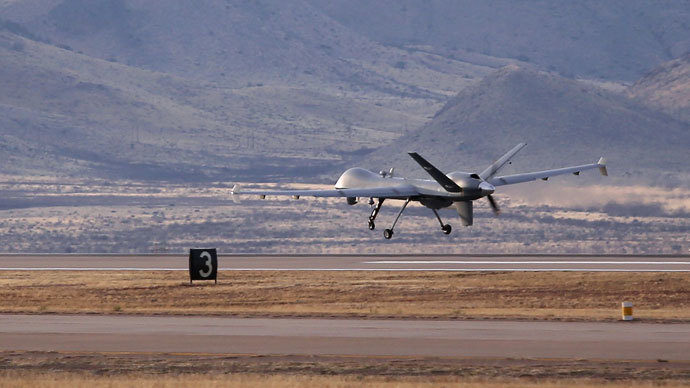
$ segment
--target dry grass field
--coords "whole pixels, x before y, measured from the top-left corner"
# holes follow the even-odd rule
[[[190,285],[185,271],[128,272],[84,271],[1,271],[0,276],[0,313],[186,314],[256,316],[364,317],[371,318],[606,320],[619,320],[620,300],[634,301],[636,319],[649,322],[690,321],[690,273],[593,273],[563,272],[541,273],[496,272],[478,273],[418,272],[314,272],[224,271],[219,274],[219,284],[197,283]],[[170,387],[174,386],[223,387],[245,386],[270,387],[413,387],[460,386],[481,388],[490,387],[681,387],[690,384],[690,366],[687,362],[592,360],[451,358],[432,357],[298,356],[294,355],[129,353],[0,351],[0,387]]]
[[[485,273],[413,272],[246,271],[220,271],[218,284],[198,282],[190,286],[186,271],[127,272],[83,271],[1,271],[0,276],[0,313],[72,313],[210,315],[320,317],[412,318],[443,319],[518,319],[610,321],[620,319],[620,301],[633,301],[636,319],[649,322],[690,321],[690,274],[685,273],[489,272]]]

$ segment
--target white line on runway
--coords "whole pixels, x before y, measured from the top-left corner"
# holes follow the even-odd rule
[[[384,271],[430,271],[453,272],[690,272],[690,269],[685,270],[681,269],[610,269],[588,268],[301,268],[297,267],[295,268],[219,268],[220,271]],[[16,267],[3,267],[0,271],[187,271],[190,269],[184,268],[162,268],[106,267],[102,268],[92,267],[46,267],[42,268]]]
[[[562,271],[573,272],[690,272],[690,269],[613,269],[581,268],[485,268],[435,268],[430,268],[222,268],[219,270],[238,271],[385,271],[431,271],[454,272],[547,272],[551,271],[556,272]]]
[[[1,267],[0,271],[189,271],[189,268],[150,268],[128,267]]]
[[[469,261],[406,261],[402,260],[398,261],[392,261],[367,261],[362,263],[369,264],[511,264],[515,265],[528,264],[602,264],[625,265],[633,264],[654,265],[668,264],[671,265],[690,265],[690,262],[686,261],[478,261],[467,260]]]

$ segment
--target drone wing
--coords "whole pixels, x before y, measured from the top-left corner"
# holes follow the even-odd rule
[[[599,169],[601,174],[608,177],[608,173],[606,167],[606,161],[602,156],[597,163],[583,165],[535,172],[502,176],[489,179],[488,182],[494,186],[498,186],[514,184],[531,181],[539,179],[546,180],[550,177],[560,175],[571,173],[577,175],[579,175],[581,171],[597,168]]]
[[[231,191],[231,195],[257,195],[263,198],[267,196],[290,196],[297,198],[302,196],[321,197],[341,197],[345,198],[352,197],[366,197],[400,199],[405,199],[411,197],[419,196],[420,192],[413,186],[406,184],[402,184],[383,187],[368,188],[356,189],[338,189],[316,190],[261,190],[241,191],[237,185]]]
[[[463,191],[458,185],[442,172],[425,159],[415,152],[410,152],[409,155],[438,183],[448,192],[453,193],[459,193]]]

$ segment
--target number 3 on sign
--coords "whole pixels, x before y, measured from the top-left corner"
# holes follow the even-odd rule
[[[190,283],[194,280],[217,280],[217,275],[218,265],[216,248],[210,249],[190,249],[189,258],[189,265]]]
[[[204,251],[200,254],[199,258],[205,258],[206,260],[204,264],[206,268],[206,270],[203,269],[199,270],[199,275],[204,278],[206,278],[210,276],[213,270],[212,258],[208,251]]]

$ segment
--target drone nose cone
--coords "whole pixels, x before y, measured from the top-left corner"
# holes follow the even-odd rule
[[[481,182],[479,185],[479,189],[481,190],[481,194],[485,196],[487,195],[491,195],[495,191],[495,187],[487,182]]]

